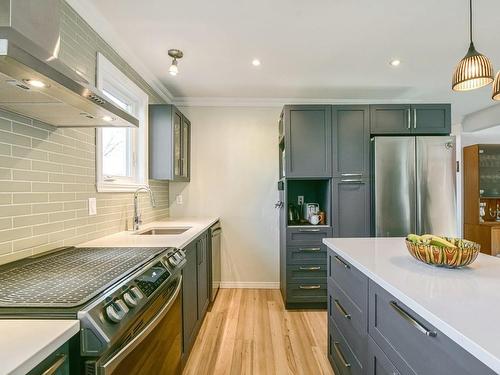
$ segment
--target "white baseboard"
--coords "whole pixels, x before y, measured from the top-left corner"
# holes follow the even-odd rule
[[[222,281],[220,287],[224,289],[279,289],[280,285],[279,282],[240,282],[226,281]]]

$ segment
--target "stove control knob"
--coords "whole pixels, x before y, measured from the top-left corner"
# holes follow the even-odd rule
[[[138,301],[137,300],[131,293],[127,292],[125,292],[122,297],[125,303],[128,307],[132,308],[136,306]]]
[[[138,301],[144,298],[144,296],[140,289],[134,286],[130,289],[130,293],[134,296],[137,301]]]
[[[178,262],[175,256],[174,255],[168,258],[168,260],[169,264],[174,267],[177,266]]]
[[[123,313],[123,315],[118,312],[115,305],[112,303],[106,307],[105,314],[106,316],[111,322],[116,323],[120,322],[124,315]]]

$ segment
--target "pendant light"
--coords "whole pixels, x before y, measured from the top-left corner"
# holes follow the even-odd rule
[[[177,49],[171,49],[169,50],[168,51],[168,55],[173,58],[171,65],[169,68],[169,73],[175,77],[178,73],[178,62],[177,60],[182,58],[183,56],[183,52]]]
[[[473,90],[489,84],[493,81],[493,69],[490,60],[485,56],[476,51],[474,45],[472,36],[473,32],[472,9],[472,0],[470,0],[469,17],[469,28],[470,44],[469,49],[465,57],[461,60],[456,68],[453,76],[452,87],[453,91],[464,91]]]
[[[496,101],[500,101],[500,70],[496,75],[493,85],[493,90],[492,99]]]

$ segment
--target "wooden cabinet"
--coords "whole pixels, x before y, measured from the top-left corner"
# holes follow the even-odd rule
[[[370,190],[368,178],[362,178],[350,177],[348,178],[335,178],[333,182],[333,195],[332,202],[334,202],[332,207],[333,213],[332,226],[335,237],[370,237]]]
[[[284,107],[285,135],[286,167],[286,177],[314,178],[321,177],[331,177],[331,130],[332,126],[331,121],[331,106],[325,105],[292,105]]]
[[[500,166],[500,145],[493,145],[477,144],[463,148],[463,157],[464,205],[464,229],[463,227],[464,238],[477,242],[481,245],[481,252],[490,255],[496,255],[500,254],[500,222],[496,221],[498,216],[497,211],[500,207],[500,177],[498,173]],[[480,205],[484,205],[484,216],[480,219]]]
[[[390,104],[386,105],[370,105],[370,130],[372,135],[387,135],[410,134],[448,135],[451,131],[451,106],[448,104],[427,104],[397,105]]]
[[[190,180],[190,142],[191,126],[190,122],[175,106],[171,105],[161,104],[161,105],[149,105],[149,177],[153,179],[177,181],[186,182]]]
[[[370,131],[370,126],[369,119],[370,115],[368,106],[359,105],[348,105],[346,106],[332,106],[332,146],[333,153],[332,157],[333,177],[354,178],[365,178],[369,177]]]

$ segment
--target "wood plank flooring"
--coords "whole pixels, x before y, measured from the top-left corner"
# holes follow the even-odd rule
[[[214,305],[205,318],[183,373],[185,375],[280,375],[284,374],[303,375],[334,375],[327,358],[327,311],[313,311],[307,310],[285,311],[279,290],[229,289],[221,289]]]

